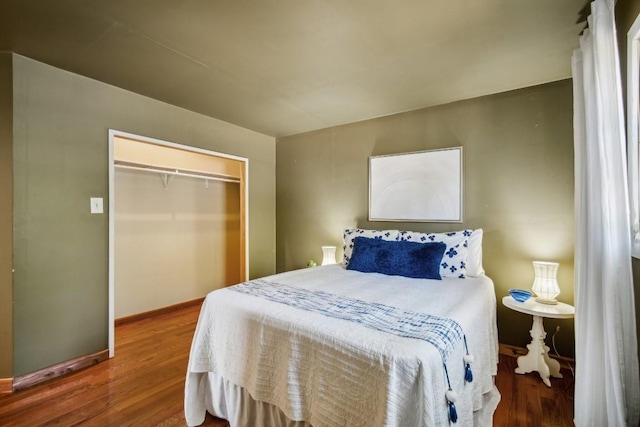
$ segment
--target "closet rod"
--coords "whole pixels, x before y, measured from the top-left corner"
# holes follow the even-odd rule
[[[231,177],[222,177],[217,175],[209,174],[202,174],[187,172],[183,172],[178,169],[166,169],[142,166],[134,166],[122,164],[115,163],[114,167],[118,168],[151,172],[168,175],[173,175],[197,178],[207,180],[205,181],[211,180],[225,182],[236,183],[240,183],[240,179]]]

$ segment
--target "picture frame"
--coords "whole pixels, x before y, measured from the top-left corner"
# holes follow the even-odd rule
[[[455,147],[415,152],[369,157],[369,221],[434,222],[463,222],[463,162],[462,147]]]

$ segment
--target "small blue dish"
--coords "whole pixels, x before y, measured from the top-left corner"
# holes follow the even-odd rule
[[[513,298],[515,300],[519,302],[524,302],[532,296],[532,293],[528,291],[519,289],[511,289],[510,288],[509,293]]]

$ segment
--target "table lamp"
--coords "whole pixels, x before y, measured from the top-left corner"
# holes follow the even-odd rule
[[[533,261],[535,276],[532,288],[533,291],[536,295],[536,301],[545,304],[557,304],[556,298],[560,293],[560,291],[556,277],[559,266],[559,263],[553,262]]]
[[[335,254],[336,250],[336,246],[322,246],[323,255],[322,264],[320,265],[329,265],[336,264],[336,259]]]

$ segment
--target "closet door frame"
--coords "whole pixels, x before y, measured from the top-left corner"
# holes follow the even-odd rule
[[[108,281],[109,327],[108,335],[109,347],[109,359],[115,355],[115,166],[116,162],[114,152],[115,138],[122,138],[149,144],[202,154],[219,158],[233,160],[241,162],[240,191],[240,206],[242,222],[241,229],[241,256],[240,260],[241,268],[241,280],[245,281],[248,276],[249,261],[248,256],[249,205],[248,194],[249,187],[248,176],[248,159],[241,157],[152,138],[116,130],[109,128],[108,141],[108,151],[109,163],[108,167],[109,179],[108,221],[109,237]]]

